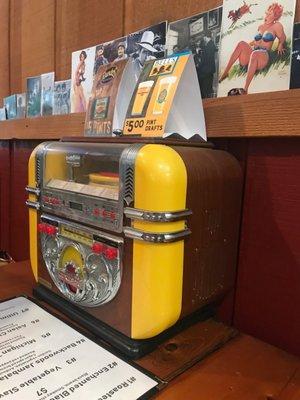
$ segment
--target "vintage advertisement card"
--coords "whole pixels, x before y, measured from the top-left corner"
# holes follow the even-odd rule
[[[223,7],[223,12],[220,59],[218,96],[276,91],[288,89],[290,82],[291,46],[292,31],[295,11],[295,0],[281,0],[277,2],[270,0],[245,1],[241,0],[224,0]]]
[[[93,400],[103,400],[107,399],[122,400],[136,400],[146,393],[155,391],[159,381],[137,367],[124,361],[119,357],[106,350],[50,314],[31,301],[22,297],[0,303],[0,397],[9,400],[39,400],[55,400],[59,399],[80,400],[84,399]]]
[[[56,81],[54,84],[54,104],[53,113],[54,115],[58,115],[69,114],[70,112],[70,96],[71,84],[71,80],[64,80],[60,81]]]
[[[103,65],[98,68],[97,73],[94,78],[92,93],[88,105],[85,124],[85,136],[111,136],[114,130],[118,130],[122,128],[127,109],[135,84],[133,77],[132,72],[128,72],[128,59]],[[116,118],[121,121],[117,123]],[[117,95],[120,91],[120,96]],[[118,113],[118,118],[115,114]]]
[[[167,35],[167,54],[170,55],[190,50],[194,57],[202,98],[217,97],[218,75],[219,45],[220,43],[220,33],[222,18],[222,6],[203,13],[170,23]]]
[[[12,96],[5,97],[3,100],[4,106],[6,109],[7,120],[8,119],[15,119],[17,116],[17,102],[16,95],[10,95]]]
[[[86,112],[88,101],[91,94],[92,87],[93,83],[93,73],[95,54],[95,47],[92,47],[81,50],[72,53],[72,70],[71,77],[72,81],[71,86],[71,112],[74,113],[82,112]]]
[[[54,84],[54,72],[49,72],[51,73],[46,73],[41,75],[41,108],[42,116],[51,115],[53,114],[53,106]]]
[[[292,58],[291,73],[291,77],[290,88],[292,89],[296,88],[300,88],[300,23],[294,24],[293,44]]]
[[[167,22],[165,21],[152,26],[151,26],[117,39],[96,46],[95,60],[94,65],[94,75],[96,74],[100,66],[113,62],[129,59],[133,65],[133,72],[136,82],[139,77],[141,71],[146,61],[161,58],[165,56]]]
[[[33,77],[27,78],[27,94],[26,99],[27,103],[26,112],[27,117],[36,117],[41,115],[41,76],[35,76],[37,77]]]
[[[197,133],[206,140],[206,131],[202,103],[193,56],[189,53],[179,55],[175,55],[167,58],[147,62],[141,74],[130,102],[124,126],[124,134],[131,135],[138,135],[156,137],[166,137],[173,133],[179,134],[188,139]]]

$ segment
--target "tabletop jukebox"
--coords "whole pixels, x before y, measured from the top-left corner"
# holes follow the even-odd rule
[[[36,294],[124,352],[134,357],[151,349],[160,336],[176,327],[208,305],[220,299],[234,285],[242,182],[239,164],[231,155],[223,151],[213,149],[207,145],[187,145],[182,142],[160,141],[152,143],[122,139],[86,141],[44,142],[34,150],[29,161],[28,201],[30,224],[30,249],[31,263],[37,283]]]

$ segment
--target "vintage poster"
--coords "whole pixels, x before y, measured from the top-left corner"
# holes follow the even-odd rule
[[[69,79],[70,80],[56,81],[54,84],[54,104],[53,113],[54,115],[58,115],[69,114],[70,112],[70,96],[71,84],[71,80]]]
[[[293,45],[292,58],[291,73],[291,77],[290,88],[292,89],[296,88],[300,88],[300,23],[298,23],[294,25]]]
[[[5,97],[3,100],[4,106],[6,109],[7,120],[8,119],[15,119],[17,116],[17,110],[16,95],[10,95],[12,96]]]
[[[145,62],[154,59],[163,58],[165,53],[167,22],[165,21],[158,24],[151,26],[117,39],[96,46],[96,50],[94,68],[94,75],[97,73],[98,69],[101,65],[105,65],[109,63],[128,59],[132,62],[135,79],[136,82],[145,63]]]
[[[219,82],[218,93],[219,97],[230,95],[287,90],[290,84],[291,48],[292,33],[295,9],[295,0],[283,0],[276,2],[269,0],[244,1],[240,0],[224,0],[222,25],[220,59],[219,66]]]
[[[25,118],[26,116],[26,93],[16,94],[17,100],[17,118]]]
[[[71,86],[71,112],[74,113],[82,112],[86,112],[87,106],[91,93],[93,82],[93,72],[95,56],[95,51],[96,47],[92,47],[81,50],[72,53],[72,72],[71,77],[72,81]]]
[[[168,29],[166,46],[168,55],[184,52],[190,50],[194,57],[202,98],[217,97],[218,75],[218,69],[220,34],[222,18],[222,6],[203,13],[170,23]]]
[[[41,75],[41,108],[42,116],[51,115],[53,114],[53,103],[54,81],[54,72],[49,72],[51,73],[46,73]]]
[[[33,77],[27,78],[27,107],[26,113],[27,117],[36,117],[41,115],[41,76],[35,76],[37,77]]]
[[[92,93],[88,105],[85,124],[85,135],[92,136],[111,136],[113,128],[113,118],[116,99],[123,72],[128,60],[124,59],[124,60],[103,65],[99,67],[97,73],[94,78]]]

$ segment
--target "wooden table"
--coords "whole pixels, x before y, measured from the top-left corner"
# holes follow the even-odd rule
[[[180,400],[184,399],[195,400],[300,400],[300,359],[252,337],[241,334],[207,357],[170,382],[155,398],[161,400]],[[0,300],[22,294],[31,294],[34,281],[28,261],[8,265],[0,267]],[[159,364],[154,367],[159,370]],[[144,364],[142,359],[139,363]]]

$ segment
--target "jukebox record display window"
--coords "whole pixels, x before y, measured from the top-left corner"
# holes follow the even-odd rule
[[[120,197],[120,179],[119,175],[120,163],[120,158],[125,146],[121,144],[112,146],[106,144],[68,143],[63,146],[59,143],[48,143],[46,152],[39,154],[38,173],[42,176],[41,199],[42,209],[47,212],[53,212],[58,215],[69,217],[82,222],[92,223],[97,226],[119,231],[120,221],[122,217]]]

